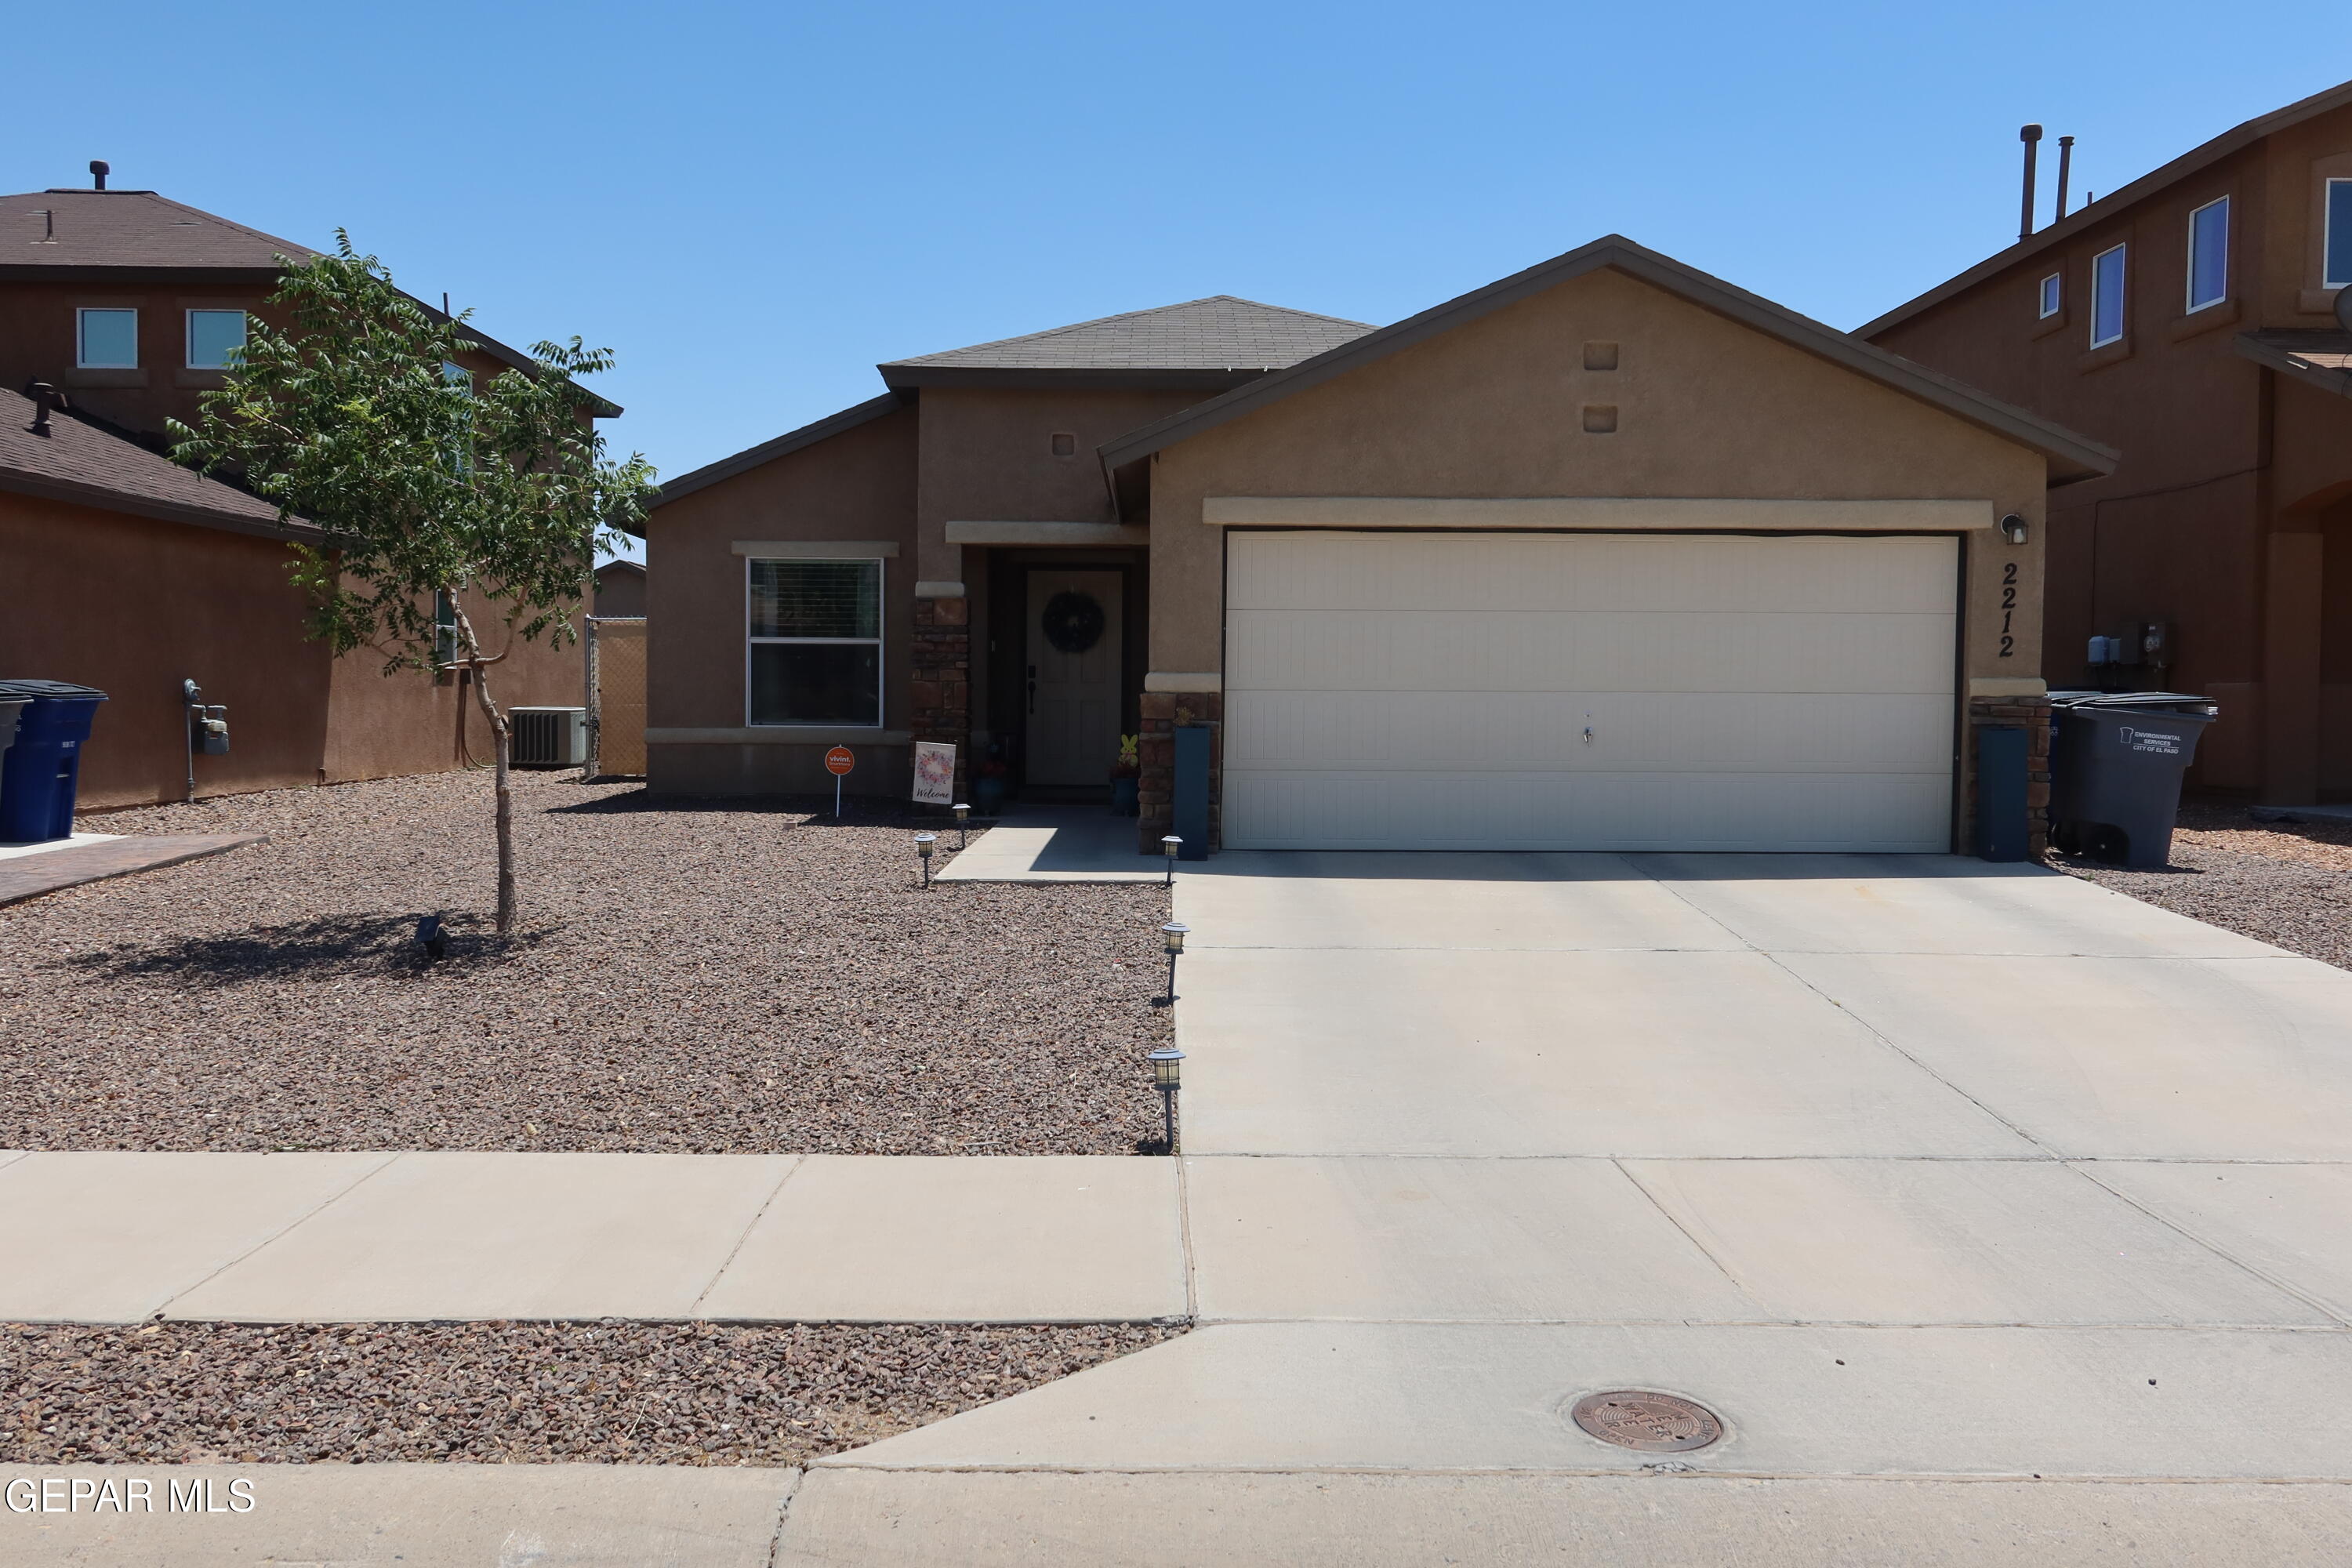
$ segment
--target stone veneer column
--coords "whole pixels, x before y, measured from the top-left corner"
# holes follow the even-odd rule
[[[915,603],[910,679],[909,732],[914,741],[952,743],[957,747],[955,794],[959,800],[966,798],[970,763],[970,679],[971,655],[968,598],[961,596],[924,596],[919,592]]]
[[[1987,727],[2022,727],[2028,734],[2028,778],[2029,855],[2038,859],[2048,851],[2051,791],[2050,741],[2052,707],[2046,696],[1972,697],[1969,703],[1969,785],[1961,854],[1973,852],[1976,793],[1976,730]]]
[[[1160,853],[1160,839],[1171,831],[1172,814],[1173,733],[1176,725],[1205,724],[1211,729],[1210,795],[1209,811],[1211,850],[1222,847],[1222,692],[1144,692],[1139,699],[1139,850],[1149,855]]]

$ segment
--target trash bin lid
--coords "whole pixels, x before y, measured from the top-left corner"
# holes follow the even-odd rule
[[[2053,708],[2100,708],[2180,712],[2184,710],[2196,716],[2217,717],[2219,705],[2210,697],[2174,692],[2126,692],[2116,693],[2085,690],[2059,690],[2047,693]]]
[[[31,679],[0,679],[0,700],[25,700],[49,699],[82,699],[107,700],[107,694],[100,689],[70,682]]]

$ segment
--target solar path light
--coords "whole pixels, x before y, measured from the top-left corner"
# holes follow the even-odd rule
[[[914,844],[919,858],[922,875],[922,886],[927,889],[930,885],[930,863],[937,839],[937,834],[922,832],[914,835]]]
[[[969,805],[959,803],[951,806],[959,831],[959,852],[967,847],[968,819],[971,808]]]
[[[1173,871],[1181,848],[1182,841],[1179,836],[1167,835],[1160,841],[1166,862],[1166,880],[1164,885],[1172,887]]]
[[[1171,922],[1160,927],[1164,949],[1169,961],[1168,1002],[1171,1007],[1175,1000],[1175,980],[1177,958],[1182,951],[1189,928],[1181,922]]]
[[[1154,1049],[1148,1055],[1153,1069],[1154,1085],[1162,1098],[1168,1152],[1172,1156],[1177,1151],[1175,1103],[1181,1086],[1181,1066],[1185,1055],[1181,1049],[1171,1046]]]

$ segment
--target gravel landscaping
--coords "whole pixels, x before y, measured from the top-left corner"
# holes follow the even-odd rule
[[[585,1462],[789,1466],[880,1439],[1036,1386],[1172,1337],[1181,1330],[1160,1326],[761,1328],[616,1323],[594,1324],[352,1324],[266,1327],[161,1322],[139,1328],[0,1325],[0,1462]]]
[[[2352,969],[2352,820],[2313,816],[2293,821],[2256,819],[2244,806],[2191,802],[2181,807],[2168,868],[2129,871],[2075,858],[2053,856],[2056,868],[2181,914],[2344,968]]]
[[[938,822],[868,804],[836,824],[829,802],[648,801],[639,784],[583,785],[575,774],[524,773],[515,782],[522,926],[506,940],[488,931],[494,872],[489,777],[467,773],[247,795],[88,817],[78,826],[110,833],[262,830],[271,841],[209,859],[58,892],[0,910],[0,1149],[415,1149],[888,1153],[1131,1153],[1156,1143],[1159,1114],[1144,1055],[1170,1037],[1157,994],[1167,897],[1158,886],[949,884],[920,890],[910,830]],[[420,916],[447,916],[449,956],[428,963],[412,940]]]

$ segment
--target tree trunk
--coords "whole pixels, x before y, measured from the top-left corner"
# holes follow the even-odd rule
[[[510,779],[511,730],[508,717],[499,710],[488,690],[486,664],[467,616],[461,607],[455,608],[465,657],[462,662],[470,673],[478,704],[491,727],[495,746],[495,831],[498,857],[498,879],[495,929],[500,935],[510,932],[516,918],[516,900]],[[455,592],[450,595],[453,608],[457,604]]]

